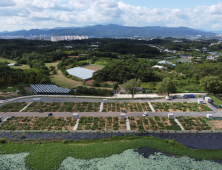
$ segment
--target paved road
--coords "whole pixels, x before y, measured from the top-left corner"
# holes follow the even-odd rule
[[[198,98],[193,98],[195,99],[176,99],[172,100],[160,99],[140,99],[124,100],[108,100],[108,102],[117,102],[115,103],[124,102],[149,102],[147,101],[154,102],[197,102],[198,100]],[[102,99],[93,99],[77,98],[59,98],[45,97],[41,97],[41,101],[44,102],[101,102],[104,100]],[[23,99],[18,99],[14,101],[11,102],[32,102],[33,100],[33,98],[25,98]]]
[[[176,99],[172,100],[160,99],[146,99],[120,100],[108,100],[108,102],[197,102],[199,98],[194,98],[196,99]],[[100,99],[92,99],[72,98],[59,98],[45,97],[41,97],[42,102],[101,102],[104,100]],[[213,114],[213,116],[218,117],[222,117],[222,112],[217,109],[213,106],[208,103],[204,103],[206,104],[214,111],[210,112],[173,112],[175,116],[206,116],[206,114]],[[11,116],[44,116],[48,113],[29,112],[15,113],[16,112],[10,113],[11,112],[5,113],[0,112],[0,117]],[[118,116],[121,114],[119,113],[114,113],[94,112],[80,112],[79,115],[82,116]],[[155,113],[150,112],[148,116],[167,116],[169,112],[153,112]],[[68,112],[56,112],[55,111],[54,116],[62,116],[66,117],[68,116],[72,116],[72,113]],[[33,98],[27,98],[23,99],[19,99],[15,101],[11,102],[32,102]],[[126,116],[142,116],[143,113],[126,113]],[[0,106],[2,105],[1,103]]]
[[[217,111],[212,111],[214,112],[171,112],[176,116],[206,116],[206,114],[213,114],[213,116],[218,117],[222,117],[222,113]],[[43,113],[33,112],[10,112],[4,113],[0,112],[0,117],[13,116],[37,116],[42,117],[46,116],[48,112]],[[79,115],[82,116],[120,116],[121,113],[119,112],[110,112],[106,113],[102,112],[79,112]],[[72,116],[73,113],[67,112],[52,112],[54,116],[59,117],[68,117]],[[148,112],[148,116],[167,116],[169,112]],[[126,113],[126,116],[141,116],[144,114],[140,112],[141,113]]]

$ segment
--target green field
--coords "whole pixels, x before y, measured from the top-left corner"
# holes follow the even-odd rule
[[[31,68],[27,65],[24,65],[20,66],[14,66],[10,68],[18,69],[22,69],[23,70]]]
[[[128,149],[132,149],[145,147],[149,147],[153,148],[169,153],[176,155],[187,156],[194,158],[201,159],[211,160],[212,159],[222,159],[222,149],[213,149],[209,150],[203,149],[195,149],[189,148],[179,143],[174,140],[167,140],[159,138],[149,137],[139,137],[132,135],[120,136],[114,136],[110,138],[95,139],[85,140],[85,139],[73,141],[67,140],[63,140],[61,137],[54,142],[49,142],[38,140],[36,142],[27,140],[27,142],[23,143],[19,142],[15,142],[5,143],[7,141],[3,139],[0,140],[2,144],[1,143],[0,151],[1,155],[23,153],[30,153],[25,157],[24,163],[27,169],[39,170],[60,169],[63,161],[68,157],[72,157],[78,159],[83,159],[88,162],[94,158],[102,158],[110,156],[116,154],[120,154]],[[17,137],[25,139],[25,133],[22,135]],[[8,163],[1,162],[1,168]],[[12,166],[13,162],[8,165]]]
[[[16,63],[16,61],[8,59],[7,59],[0,57],[0,62],[2,62],[6,61],[10,63]]]

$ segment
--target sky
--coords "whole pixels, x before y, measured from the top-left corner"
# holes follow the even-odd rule
[[[117,24],[125,26],[133,26],[137,27],[152,26],[177,27],[182,26],[201,30],[212,31],[222,31],[222,1],[216,0],[120,0],[122,1],[114,0],[0,0],[0,32],[5,31],[25,30],[36,29],[60,27],[77,27],[100,24],[104,25],[109,24]]]

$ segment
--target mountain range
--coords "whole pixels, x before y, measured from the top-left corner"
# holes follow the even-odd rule
[[[141,37],[180,37],[195,36],[200,35],[205,37],[208,36],[214,36],[217,34],[215,33],[207,32],[186,27],[166,27],[154,26],[140,27],[124,26],[112,24],[108,24],[110,25],[97,25],[93,26],[77,27],[57,27],[53,29],[40,29],[22,30],[10,32],[4,31],[6,32],[1,32],[0,35],[9,35],[13,36],[22,35],[26,37],[29,37],[31,33],[31,35],[44,35],[44,34],[49,36],[70,35],[83,35],[95,37],[136,37],[134,36]]]

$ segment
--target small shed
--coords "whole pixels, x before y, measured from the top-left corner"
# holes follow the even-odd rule
[[[41,102],[41,98],[33,98],[33,102],[37,102],[40,103]]]
[[[103,99],[103,103],[107,103],[107,99]]]
[[[125,114],[120,114],[121,118],[121,119],[125,119]]]
[[[212,114],[208,114],[205,116],[209,119],[213,119],[213,115]]]
[[[211,102],[213,100],[209,97],[205,97],[205,99],[207,102]]]
[[[74,113],[73,115],[73,119],[79,119],[79,114],[78,113]]]
[[[174,119],[174,114],[170,113],[168,113],[168,118],[170,119]]]
[[[198,100],[198,104],[203,104],[203,100]]]

